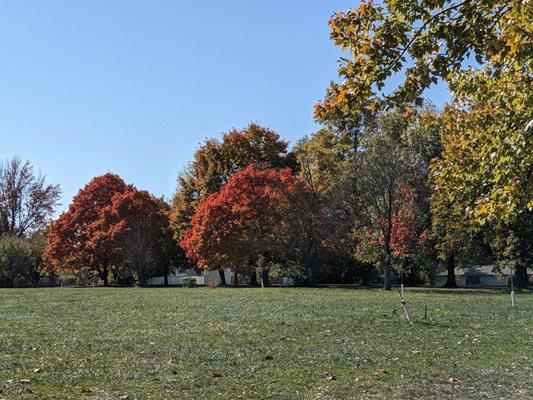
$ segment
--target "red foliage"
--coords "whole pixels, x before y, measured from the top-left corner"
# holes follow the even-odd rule
[[[397,201],[397,211],[393,216],[391,222],[392,226],[391,233],[391,239],[390,244],[393,256],[397,258],[402,258],[410,255],[414,253],[419,245],[424,245],[429,236],[429,232],[425,229],[421,234],[417,225],[417,218],[420,211],[415,201],[415,197],[408,185],[404,184],[401,189],[401,194]]]
[[[296,198],[298,194],[307,190],[305,183],[294,176],[290,169],[260,169],[250,166],[242,171],[235,173],[219,191],[201,200],[196,212],[191,221],[191,227],[186,232],[183,240],[180,244],[185,251],[188,258],[197,262],[199,266],[204,268],[224,266],[236,268],[251,258],[257,257],[265,252],[275,253],[283,250],[287,243],[287,212],[291,204],[290,199]]]
[[[45,253],[45,257],[55,269],[64,269],[76,271],[83,267],[93,271],[97,275],[107,282],[107,274],[116,262],[116,257],[113,244],[107,240],[103,240],[104,235],[101,230],[101,219],[103,215],[103,210],[111,204],[114,196],[125,191],[129,188],[120,177],[114,174],[108,173],[107,174],[93,178],[74,198],[67,212],[62,213],[58,220],[52,223],[48,236],[49,244]]]
[[[134,276],[141,285],[145,284],[151,273],[162,261],[167,263],[171,260],[161,260],[162,255],[169,255],[163,250],[166,245],[175,245],[170,232],[168,213],[161,205],[159,201],[152,196],[146,191],[138,190],[129,186],[125,191],[114,195],[111,204],[103,209],[97,228],[99,235],[95,240],[105,243],[113,243],[116,257],[120,260],[121,264],[129,266]]]
[[[394,206],[390,218],[382,217],[377,227],[367,226],[363,226],[353,234],[353,238],[357,244],[360,257],[368,261],[375,261],[377,257],[381,257],[388,252],[388,254],[397,260],[404,259],[413,255],[424,245],[429,238],[430,234],[427,229],[421,231],[420,224],[421,212],[416,202],[415,196],[410,188],[407,184],[403,184],[400,189],[400,193],[394,202]]]
[[[142,284],[147,276],[147,269],[154,266],[164,243],[172,242],[167,212],[158,200],[145,191],[139,191],[130,185],[126,185],[121,178],[109,173],[95,178],[81,190],[74,199],[67,212],[63,213],[57,221],[53,222],[49,234],[49,244],[44,257],[56,268],[76,271],[82,268],[87,268],[103,279],[106,285],[108,273],[119,265],[129,265],[136,273]]]

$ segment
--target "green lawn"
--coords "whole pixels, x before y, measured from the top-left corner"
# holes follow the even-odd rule
[[[408,290],[406,296],[416,320],[412,325],[402,315],[390,316],[398,295],[377,290],[280,288],[258,289],[181,289],[98,288],[78,289],[56,288],[52,289],[0,290],[0,399],[120,399],[333,399],[378,398],[532,398],[533,295],[524,294],[517,297],[517,307],[511,309],[508,294],[495,292],[432,292],[425,290]],[[423,307],[429,305],[429,321],[422,321]]]

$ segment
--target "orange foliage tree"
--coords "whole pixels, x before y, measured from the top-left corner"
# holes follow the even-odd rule
[[[93,178],[74,198],[67,212],[62,213],[58,219],[52,223],[48,234],[49,244],[45,253],[46,259],[57,269],[73,271],[78,271],[83,268],[90,270],[104,282],[107,287],[109,273],[118,262],[113,243],[102,240],[103,234],[101,226],[102,211],[112,203],[113,196],[126,190],[128,186],[119,176],[111,173]]]
[[[169,223],[168,210],[162,206],[161,202],[146,191],[129,187],[123,192],[116,193],[113,197],[111,204],[103,209],[101,217],[97,223],[97,229],[101,234],[94,240],[103,244],[114,242],[116,257],[120,259],[119,272],[125,278],[131,277],[142,286],[146,285],[149,278],[158,272],[166,277],[170,268],[175,267],[178,259],[177,252],[177,245],[173,238]]]
[[[201,268],[214,269],[221,267],[234,268],[241,273],[250,268],[253,262],[262,257],[273,259],[293,260],[297,262],[298,258],[293,252],[297,247],[293,246],[296,237],[300,238],[302,233],[296,230],[293,221],[296,212],[303,209],[302,204],[311,197],[311,193],[305,182],[295,177],[290,169],[260,169],[252,165],[242,171],[235,173],[220,190],[202,199],[180,244],[185,251],[188,258],[196,262]],[[269,275],[263,274],[264,280]]]
[[[168,219],[169,206],[165,209],[159,200],[154,198],[147,192],[135,189],[132,185],[128,185],[117,175],[109,173],[93,179],[76,195],[68,210],[52,223],[48,236],[49,243],[45,253],[46,260],[57,270],[65,270],[75,272],[86,269],[90,271],[107,285],[110,272],[120,273],[132,276],[141,284],[145,284],[150,275],[149,270],[154,271],[161,266],[163,262],[170,263],[176,259],[174,250],[177,246],[172,237]]]

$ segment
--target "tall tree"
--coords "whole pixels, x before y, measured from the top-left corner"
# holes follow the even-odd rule
[[[50,266],[44,259],[44,253],[48,243],[45,231],[40,231],[34,233],[30,238],[26,239],[28,250],[28,258],[23,273],[24,277],[31,282],[32,286],[38,286],[42,278],[51,272]]]
[[[60,185],[47,184],[44,176],[36,175],[33,167],[28,161],[24,162],[17,156],[0,164],[0,233],[21,237],[28,236],[45,226],[52,215],[61,195]]]
[[[531,152],[533,141],[531,94],[529,79],[520,73],[507,76],[492,77],[486,73],[473,72],[464,76],[460,84],[469,87],[461,90],[456,102],[445,109],[442,119],[443,124],[442,137],[444,148],[442,156],[434,159],[432,181],[433,185],[432,208],[441,251],[447,258],[449,263],[453,264],[456,253],[476,237],[481,237],[491,249],[498,267],[509,267],[516,270],[517,286],[527,287],[527,267],[532,264],[533,246],[531,239],[533,232],[532,214],[533,210],[533,156]],[[453,266],[449,265],[449,277]],[[453,286],[451,279],[447,284]]]
[[[15,236],[5,236],[0,238],[0,283],[8,287],[13,287],[15,283],[15,279],[23,276],[31,257],[30,250],[26,239]]]
[[[103,211],[112,204],[114,196],[124,192],[129,188],[119,176],[111,173],[107,174],[93,178],[85,187],[80,190],[71,203],[67,212],[62,213],[58,220],[52,223],[48,234],[49,244],[46,251],[46,259],[56,268],[78,271],[82,268],[88,269],[101,278],[105,285],[108,285],[109,272],[113,270],[118,263],[115,243],[102,230]]]
[[[149,279],[162,270],[167,273],[175,265],[176,259],[173,250],[177,245],[172,238],[169,226],[168,214],[160,201],[152,196],[148,192],[128,187],[125,191],[114,195],[110,204],[102,210],[102,215],[97,224],[96,230],[100,232],[96,242],[114,243],[116,256],[123,269],[134,277],[135,281],[142,286],[146,285]]]
[[[299,176],[306,181],[313,192],[313,210],[309,209],[305,214],[310,217],[319,212],[319,216],[312,218],[314,227],[313,234],[316,243],[314,258],[319,257],[321,261],[315,260],[314,264],[318,267],[314,274],[317,279],[321,276],[331,280],[342,280],[349,270],[354,269],[353,250],[352,242],[346,238],[351,234],[355,220],[355,187],[355,181],[345,173],[354,161],[355,154],[352,141],[346,135],[340,134],[332,128],[324,128],[299,141],[293,150],[297,158],[299,166]],[[308,219],[295,216],[294,221],[305,221]]]
[[[253,123],[241,130],[234,129],[222,135],[222,140],[208,139],[195,153],[193,160],[178,177],[178,187],[172,202],[171,225],[177,240],[182,240],[185,232],[190,226],[190,222],[202,198],[217,191],[227,182],[229,177],[236,172],[245,168],[252,163],[265,168],[282,168],[286,167],[295,168],[296,162],[293,154],[288,151],[288,143],[282,140],[276,132]],[[221,280],[225,283],[225,276],[220,269]]]
[[[418,243],[422,233],[430,227],[420,206],[424,204],[424,197],[428,194],[422,189],[427,179],[429,161],[418,148],[422,139],[414,140],[415,135],[412,131],[425,130],[425,127],[419,127],[402,113],[396,110],[380,114],[375,124],[364,131],[361,148],[356,162],[347,173],[357,182],[356,197],[357,216],[355,225],[356,245],[356,255],[361,261],[378,263],[382,267],[385,279],[383,288],[390,290],[392,282],[392,270],[399,260],[413,253],[413,244]],[[420,133],[420,137],[427,138]]]
[[[219,266],[234,268],[243,272],[256,260],[263,257],[270,259],[292,259],[295,264],[302,259],[299,254],[294,254],[292,235],[299,236],[301,231],[293,232],[291,226],[292,210],[302,205],[295,200],[304,198],[309,191],[306,184],[294,176],[290,169],[277,170],[273,169],[258,169],[251,166],[231,176],[226,184],[218,191],[202,199],[196,212],[191,221],[191,228],[187,230],[181,243],[188,257],[197,262],[200,267],[213,269]]]

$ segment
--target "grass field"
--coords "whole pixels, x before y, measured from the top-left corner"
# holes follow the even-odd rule
[[[391,316],[391,310],[397,301],[397,294],[377,290],[280,288],[262,289],[176,289],[103,288],[75,289],[56,288],[52,289],[0,290],[0,399],[120,399],[345,399],[368,398],[532,398],[532,349],[533,295],[519,295],[517,307],[511,310],[508,293],[407,291],[406,296],[417,321],[410,325],[402,315]],[[423,307],[429,305],[429,321],[422,321]]]

